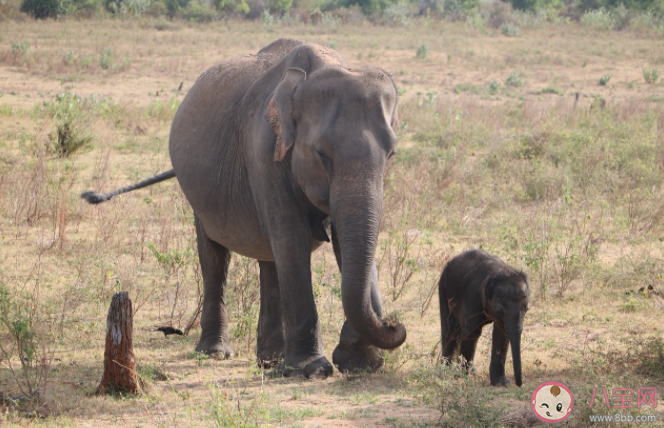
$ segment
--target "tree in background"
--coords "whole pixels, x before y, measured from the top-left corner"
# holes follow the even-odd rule
[[[584,11],[593,10],[603,8],[609,10],[617,9],[621,5],[622,5],[629,10],[648,11],[659,14],[664,13],[664,0],[579,0],[578,7]]]
[[[551,9],[560,10],[564,5],[561,0],[509,0],[509,2],[515,10],[528,11],[533,12],[538,10],[547,9]]]
[[[328,0],[327,4],[323,5],[322,9],[327,11],[342,8],[348,8],[352,6],[359,6],[363,13],[368,16],[382,12],[387,7],[395,2],[391,0]]]
[[[59,15],[63,13],[60,0],[24,0],[21,6],[20,11],[28,14],[36,19],[56,18]]]

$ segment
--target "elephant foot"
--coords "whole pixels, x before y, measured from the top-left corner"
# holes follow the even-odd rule
[[[320,357],[301,366],[299,365],[289,364],[285,361],[280,364],[278,370],[282,375],[284,377],[304,377],[308,379],[314,378],[317,379],[323,379],[333,374],[333,367],[325,357]]]
[[[491,386],[500,386],[507,387],[511,385],[511,383],[505,376],[501,376],[496,379],[491,379]]]
[[[204,341],[202,338],[197,345],[195,349],[196,352],[201,352],[214,357],[221,359],[228,359],[234,357],[235,355],[233,348],[224,340],[220,339]]]
[[[383,351],[375,346],[360,342],[352,345],[344,344],[339,344],[335,349],[333,353],[333,362],[337,367],[340,372],[347,373],[351,373],[361,371],[365,371],[370,373],[374,373],[383,366]]]

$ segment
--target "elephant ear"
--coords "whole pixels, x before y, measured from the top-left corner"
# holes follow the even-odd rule
[[[398,127],[401,123],[400,118],[399,118],[397,109],[395,109],[393,117],[391,122],[391,126],[395,133],[397,132],[397,129]]]
[[[274,157],[274,161],[281,161],[295,141],[295,123],[293,117],[293,93],[298,84],[306,78],[306,72],[300,69],[291,68],[287,70],[285,75],[275,90],[272,98],[269,104],[266,116],[271,128],[277,136]]]

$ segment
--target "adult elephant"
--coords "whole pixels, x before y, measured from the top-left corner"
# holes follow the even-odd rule
[[[234,353],[229,343],[225,288],[231,251],[259,260],[261,303],[258,325],[257,356],[260,363],[284,358],[280,368],[285,375],[329,376],[333,368],[325,357],[311,281],[310,253],[328,240],[328,229],[342,277],[342,302],[346,319],[332,360],[341,370],[376,369],[382,365],[382,350],[399,347],[407,337],[403,325],[384,320],[374,260],[382,208],[383,176],[388,158],[393,155],[397,139],[393,129],[397,112],[397,93],[392,79],[378,68],[349,69],[337,51],[295,39],[279,39],[253,55],[236,58],[216,65],[202,74],[184,99],[173,120],[170,137],[170,155],[174,170],[105,195],[88,191],[81,196],[93,203],[176,176],[184,193],[193,208],[204,287],[201,337],[195,350],[230,357]]]

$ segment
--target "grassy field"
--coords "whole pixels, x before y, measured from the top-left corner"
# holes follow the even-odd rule
[[[518,37],[506,37],[499,30],[422,18],[405,27],[377,27],[365,22],[306,26],[229,21],[206,24],[144,19],[1,22],[0,46],[0,426],[210,426],[231,427],[274,426],[328,427],[535,426],[528,400],[538,384],[553,379],[569,385],[576,401],[569,426],[593,426],[587,415],[612,413],[664,415],[659,408],[607,409],[601,389],[656,387],[664,394],[664,298],[664,83],[655,77],[664,67],[663,34],[641,30],[601,31],[577,24],[545,24],[523,29]],[[235,255],[228,284],[235,359],[221,362],[193,352],[200,330],[194,326],[188,336],[171,338],[152,331],[161,324],[185,328],[195,312],[202,283],[197,263],[192,212],[174,180],[120,197],[98,207],[85,204],[78,195],[88,189],[108,191],[168,169],[168,132],[176,108],[199,74],[218,61],[255,52],[280,35],[301,38],[338,49],[352,67],[374,64],[392,73],[400,94],[399,147],[385,177],[384,217],[377,257],[386,312],[396,312],[408,330],[407,344],[387,355],[383,371],[372,375],[335,375],[325,380],[284,379],[258,369],[253,361],[258,304],[257,264]],[[435,284],[448,258],[476,246],[493,253],[529,274],[532,299],[522,342],[524,387],[490,388],[488,374],[491,328],[485,329],[476,357],[477,370],[469,376],[438,364],[440,330]],[[112,294],[126,289],[134,303],[134,346],[145,391],[138,396],[91,397],[101,377],[106,313]],[[331,356],[343,321],[339,275],[330,245],[313,254],[313,282],[328,360]],[[589,408],[594,387],[597,392],[593,407]]]

